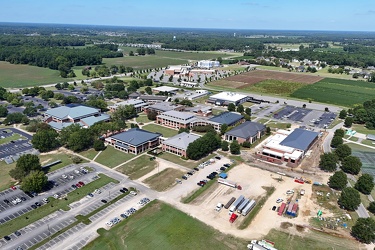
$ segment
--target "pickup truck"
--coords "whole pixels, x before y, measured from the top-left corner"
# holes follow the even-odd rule
[[[219,212],[222,208],[223,206],[223,204],[222,203],[218,203],[216,207],[215,206],[215,210]]]

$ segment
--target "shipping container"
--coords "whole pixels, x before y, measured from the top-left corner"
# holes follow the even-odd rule
[[[224,207],[226,209],[228,209],[236,199],[234,198],[236,197],[232,197],[226,204]]]
[[[245,198],[244,200],[238,208],[237,211],[239,213],[241,213],[243,209],[247,206],[250,201],[250,200]]]
[[[248,204],[242,211],[242,215],[245,216],[251,211],[256,204],[256,201],[255,200],[251,200]]]
[[[282,203],[278,212],[278,215],[281,216],[284,212],[286,205],[285,203]]]

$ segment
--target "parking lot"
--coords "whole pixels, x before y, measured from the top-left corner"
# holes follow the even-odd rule
[[[307,109],[291,106],[287,105],[285,108],[279,111],[272,116],[276,119],[283,120],[289,120],[295,122],[303,122],[303,119],[306,115],[312,111],[311,109]]]
[[[11,164],[14,160],[18,159],[19,155],[33,149],[31,142],[32,136],[24,132],[14,128],[9,128],[5,129],[1,129],[0,131],[0,135],[2,138],[6,138],[11,136],[16,133],[26,138],[25,140],[14,140],[0,145],[0,159],[10,158],[10,162]]]

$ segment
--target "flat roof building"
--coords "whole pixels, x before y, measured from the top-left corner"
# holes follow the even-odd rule
[[[161,87],[156,87],[152,89],[152,91],[157,93],[162,92],[174,93],[178,91],[179,89],[174,87],[166,86],[159,86]]]
[[[166,152],[169,152],[180,156],[187,157],[186,151],[190,143],[191,143],[200,138],[200,136],[183,132],[166,140],[161,143],[162,145],[162,150]]]
[[[184,106],[183,105],[179,105],[167,102],[159,102],[161,103],[156,103],[149,106],[144,109],[145,113],[152,112],[150,111],[154,111],[158,114],[162,114],[161,113],[173,110],[178,111],[182,111],[184,110]]]
[[[130,99],[125,101],[124,101],[113,104],[115,105],[109,106],[110,111],[112,112],[116,111],[119,106],[124,106],[129,105],[134,106],[135,109],[137,113],[138,113],[142,112],[144,107],[148,106],[149,105],[142,100],[136,99]]]
[[[220,106],[226,106],[230,104],[231,103],[235,104],[236,106],[245,102],[248,100],[248,96],[247,95],[231,92],[223,92],[210,96],[207,102],[210,103]]]

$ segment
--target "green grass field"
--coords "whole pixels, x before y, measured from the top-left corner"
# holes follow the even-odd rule
[[[50,198],[51,202],[47,204],[20,216],[8,222],[3,224],[0,228],[0,237],[7,235],[36,221],[60,209],[69,210],[69,204],[74,202],[86,196],[90,192],[107,184],[111,182],[117,183],[119,182],[105,175],[100,174],[100,178],[94,181],[87,184],[79,189],[75,190],[67,194],[67,199],[56,199]]]
[[[349,107],[355,104],[361,104],[365,101],[374,99],[375,93],[375,84],[367,82],[359,81],[355,81],[339,79],[330,78],[326,78],[314,84],[307,85],[297,90],[289,96],[302,99],[311,99],[315,101]]]
[[[9,142],[12,141],[19,140],[19,139],[23,140],[27,139],[26,138],[17,133],[13,133],[11,136],[3,138],[0,138],[0,144],[4,144]]]
[[[0,175],[0,191],[11,187],[15,182],[15,180],[9,176],[9,171],[16,167],[16,163],[9,164],[9,165],[7,164],[3,161],[1,161],[0,164],[0,170],[1,168]]]
[[[241,88],[241,90],[246,90],[254,92],[263,93],[269,93],[279,95],[288,95],[292,93],[306,85],[307,84],[292,82],[276,80],[265,80],[263,81],[255,84],[245,88]]]
[[[92,160],[99,152],[94,150],[92,147],[91,149],[79,152],[79,154],[83,156]]]
[[[88,250],[106,250],[129,249],[140,249],[145,250],[150,249],[199,249],[203,248],[207,249],[245,249],[246,245],[246,241],[232,236],[226,235],[210,227],[180,211],[166,204],[157,201],[151,203],[137,212],[128,219],[115,226],[108,231],[103,229],[98,230],[100,236],[82,249]]]
[[[128,175],[130,179],[137,179],[141,177],[155,169],[157,166],[157,162],[152,160],[150,160],[150,156],[148,155],[143,155],[133,160],[116,170],[127,175]]]
[[[162,133],[163,137],[170,137],[174,136],[178,134],[178,130],[176,130],[164,127],[159,125],[153,124],[150,124],[143,126],[142,129],[152,132]]]
[[[136,117],[136,122],[138,123],[142,123],[153,122],[147,118],[147,115],[138,115],[140,116]]]
[[[355,249],[366,249],[362,247],[356,241],[343,238],[335,237],[328,234],[311,231],[303,233],[304,237],[293,235],[274,229],[272,229],[265,237],[265,239],[275,242],[275,248],[282,250],[291,250],[289,249],[298,250],[312,249],[317,250],[325,250],[340,249],[344,250]]]
[[[50,84],[58,82],[66,81],[72,79],[64,79],[59,76],[59,71],[50,69],[27,65],[13,64],[7,63],[9,62],[0,61],[0,86],[8,88],[28,87],[32,86],[36,86],[44,84]]]
[[[181,178],[181,176],[185,173],[180,170],[175,169],[171,168],[167,168],[154,175],[147,178],[147,179],[143,181],[150,186],[150,188],[160,192],[165,191],[169,188],[175,183],[176,183],[176,178]]]
[[[111,168],[115,167],[120,164],[129,160],[135,157],[135,155],[126,153],[116,149],[112,146],[107,146],[107,148],[97,157],[95,161],[100,163]]]

